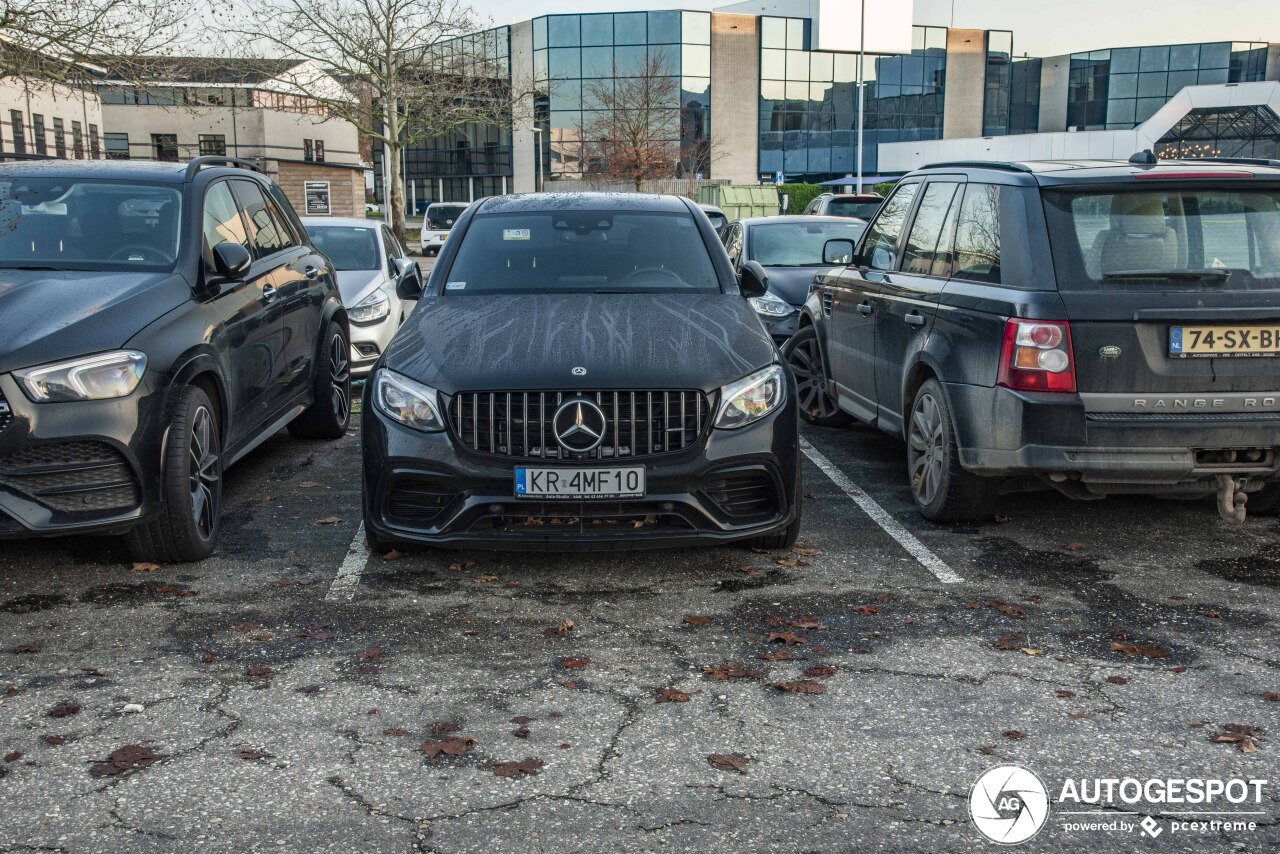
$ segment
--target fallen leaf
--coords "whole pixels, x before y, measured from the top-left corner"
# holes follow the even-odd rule
[[[560,666],[564,668],[573,669],[585,668],[589,662],[589,658],[585,657],[568,657],[560,659]]]
[[[707,624],[710,620],[710,616],[698,615],[685,615],[682,620],[683,624],[694,626],[701,626]]]
[[[135,572],[154,572],[160,569],[160,565],[152,562],[134,562],[130,571]]]
[[[314,464],[316,458],[314,453],[313,453],[299,461],[298,465],[304,467]]]
[[[503,589],[513,589],[521,587],[521,583],[517,581],[507,581],[501,585]]]
[[[251,666],[246,669],[246,676],[253,677],[265,677],[269,678],[273,673],[272,668],[265,666]]]
[[[826,665],[815,665],[808,668],[803,672],[805,676],[817,678],[829,678],[835,674],[837,670],[834,666]]]
[[[1070,551],[1079,551],[1084,549],[1084,544],[1077,542],[1073,542],[1066,544],[1065,548]]]
[[[828,627],[817,619],[814,615],[806,615],[790,621],[789,625],[794,628],[814,630],[822,630]]]
[[[1215,610],[1207,610],[1203,612],[1203,616],[1214,619],[1221,619],[1222,615],[1219,611]]]
[[[382,556],[385,561],[392,561],[401,559],[407,556],[406,553],[399,551],[395,549],[391,549]]]
[[[1171,668],[1171,672],[1176,673],[1181,673],[1186,672],[1187,669],[1186,666],[1179,665]]]
[[[562,743],[557,745],[557,749],[563,750],[567,750],[571,748],[571,745],[568,743]]]
[[[1271,702],[1280,702],[1280,692],[1271,691],[1267,691],[1260,694],[1263,700]]]
[[[1092,711],[1081,711],[1068,714],[1068,719],[1073,720],[1092,719],[1097,714]]]
[[[1026,601],[1034,604],[1038,604],[1042,601],[1042,597],[1039,595],[1029,595],[1024,597]]]
[[[764,661],[774,662],[779,661],[792,660],[796,658],[792,653],[784,649],[779,649],[767,653],[757,654],[757,658]]]
[[[736,678],[758,678],[763,676],[763,672],[745,668],[735,663],[728,663],[719,665],[704,666],[703,671],[709,679],[716,681],[724,681]]]
[[[767,642],[774,643],[784,643],[788,645],[797,645],[804,644],[806,641],[793,632],[772,632],[768,634]]]
[[[489,574],[483,574],[473,577],[473,583],[482,584],[491,583],[498,580],[500,576]]]
[[[520,761],[511,761],[498,764],[492,767],[496,776],[513,778],[528,775],[536,775],[544,766],[543,761],[535,758],[527,758]]]
[[[574,690],[577,688],[577,683],[572,680],[566,680],[561,683],[562,687],[567,689]]]
[[[366,661],[379,661],[382,657],[382,652],[380,648],[370,648],[358,654],[356,659]]]
[[[232,626],[232,630],[241,633],[247,633],[262,628],[262,624],[259,623],[246,621]]]
[[[970,610],[977,610],[981,608],[981,605],[976,603],[963,603],[963,608]]]
[[[442,735],[449,733],[461,731],[461,725],[453,722],[439,722],[433,724],[431,728],[432,734],[438,738]]]
[[[515,737],[523,739],[527,739],[531,731],[526,727],[521,727],[512,732]]]
[[[1128,683],[1128,679],[1122,676],[1115,675],[1107,677],[1106,681],[1111,684],[1118,685],[1124,685]]]
[[[406,736],[410,733],[406,730],[401,728],[394,727],[390,728],[384,729],[383,734],[390,737],[401,737]]]
[[[1002,636],[993,643],[994,648],[1000,650],[1021,650],[1024,640],[1023,636],[1019,634],[1007,634]]]
[[[269,755],[253,748],[245,747],[239,747],[234,752],[236,757],[242,760],[249,761],[255,761]]]
[[[330,516],[322,519],[316,520],[315,524],[320,525],[329,526],[336,525],[342,522],[341,518],[337,516]]]
[[[799,680],[795,681],[774,683],[773,687],[789,693],[806,694],[824,694],[826,690],[824,685],[818,682],[811,680]]]
[[[985,755],[994,755],[996,751],[995,745],[985,745],[978,748],[978,752],[979,752]]]
[[[465,754],[471,745],[476,743],[476,739],[451,736],[446,736],[435,741],[424,742],[419,749],[423,752],[434,762],[436,757],[442,754],[453,756],[461,756]]]
[[[805,557],[809,557],[821,555],[823,552],[819,549],[808,547],[804,547],[797,545],[792,548],[792,551],[796,554]]]
[[[998,524],[1007,524],[1012,521],[1009,516],[998,513],[995,513],[993,519]]]
[[[687,693],[674,688],[669,687],[660,692],[657,696],[656,703],[681,703],[690,701],[690,695]]]
[[[779,557],[774,560],[778,564],[785,567],[792,568],[803,566],[808,566],[807,562],[799,560],[795,558],[783,557]]]
[[[544,635],[548,637],[558,636],[561,637],[567,636],[569,632],[573,631],[577,628],[575,624],[572,620],[564,619],[556,626],[547,627],[544,631]]]
[[[471,569],[477,566],[477,564],[474,560],[464,559],[450,563],[449,569],[450,571],[459,572]]]
[[[20,645],[14,649],[14,654],[35,654],[41,652],[42,648],[42,645],[38,643],[26,643],[21,645]]]
[[[854,612],[862,616],[873,616],[881,612],[881,608],[875,605],[860,605],[853,608]]]
[[[1218,743],[1232,743],[1243,753],[1250,754],[1257,751],[1257,743],[1263,736],[1263,730],[1254,726],[1230,723],[1222,725],[1220,732],[1211,737],[1211,741]]]
[[[1139,656],[1148,658],[1159,659],[1167,657],[1169,651],[1160,647],[1141,645],[1129,642],[1112,642],[1109,650],[1129,656]]]
[[[1007,616],[1015,618],[1023,618],[1026,610],[1019,606],[994,599],[990,599],[986,603],[988,607]]]
[[[1062,689],[1054,691],[1057,698],[1064,699],[1071,698],[1076,696],[1075,692],[1069,690]]]
[[[47,714],[48,717],[55,718],[63,718],[80,713],[81,707],[73,703],[66,703],[53,707]]]
[[[130,744],[121,747],[111,753],[105,761],[99,762],[91,766],[90,771],[91,775],[96,777],[111,776],[147,767],[166,757],[145,746],[134,744]]]
[[[14,751],[5,755],[4,760],[5,763],[11,763],[20,759],[24,754],[20,751]]]
[[[1025,737],[1025,733],[1016,730],[1003,731],[1002,736],[1007,739],[1014,740],[1020,740]]]
[[[46,743],[52,746],[58,746],[66,743],[66,738],[60,735],[46,735],[43,739]]]
[[[736,753],[730,754],[710,754],[708,757],[710,764],[718,770],[727,771],[735,771],[741,774],[746,774],[746,766],[750,763],[750,758],[744,755]]]
[[[1022,647],[1020,651],[1030,656],[1039,656],[1043,654],[1043,650],[1034,648]]]

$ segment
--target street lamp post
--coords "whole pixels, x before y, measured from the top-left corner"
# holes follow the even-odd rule
[[[865,96],[865,46],[866,0],[861,0],[860,37],[857,78],[858,99],[856,169],[856,190],[858,194],[863,194],[863,151]]]

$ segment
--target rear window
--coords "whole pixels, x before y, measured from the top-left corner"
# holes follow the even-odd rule
[[[1280,287],[1280,189],[1145,189],[1137,191],[1046,193],[1046,208],[1060,289],[1122,290],[1135,288],[1171,290],[1222,289],[1272,289]]]
[[[444,295],[547,293],[665,293],[720,292],[720,285],[708,251],[691,213],[586,211],[568,210],[475,215],[462,239],[444,285]]]
[[[465,210],[467,205],[432,204],[428,206],[426,214],[427,223],[429,228],[449,230]]]
[[[346,226],[306,226],[315,246],[329,258],[337,271],[369,271],[381,269],[375,231],[369,228]]]
[[[868,220],[876,213],[882,201],[861,201],[836,199],[831,201],[826,212],[826,215],[858,218]]]

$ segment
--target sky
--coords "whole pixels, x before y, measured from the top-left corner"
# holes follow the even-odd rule
[[[1280,41],[1280,2],[1265,0],[1165,0],[1158,4],[1143,4],[1122,0],[931,0],[914,0],[916,24],[1013,30],[1016,55],[1048,56],[1093,49],[1148,44],[1168,44],[1197,41]],[[508,24],[542,14],[650,9],[709,9],[728,4],[727,0],[504,0],[471,0],[478,14],[498,24]]]

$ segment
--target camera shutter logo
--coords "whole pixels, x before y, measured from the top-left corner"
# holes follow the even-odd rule
[[[999,844],[1012,845],[1027,841],[1036,835],[1047,822],[1049,815],[1049,797],[1043,781],[1033,772],[1019,765],[1004,765],[990,768],[978,778],[971,790],[969,800],[969,813],[976,829],[988,839]]]

